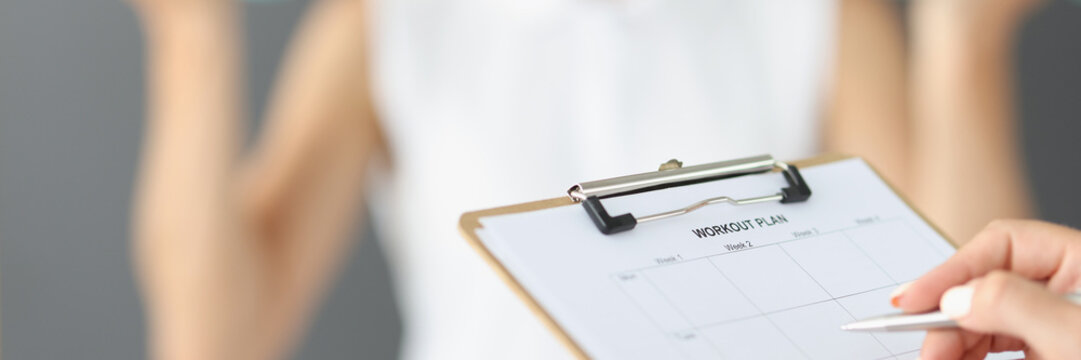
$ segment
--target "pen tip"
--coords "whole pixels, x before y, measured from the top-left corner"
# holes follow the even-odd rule
[[[840,329],[844,331],[870,331],[876,329],[876,326],[865,321],[854,321],[856,322],[851,322],[840,326]]]

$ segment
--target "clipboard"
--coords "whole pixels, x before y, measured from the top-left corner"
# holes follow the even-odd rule
[[[483,229],[482,219],[490,217],[531,212],[566,206],[582,206],[585,210],[582,216],[589,216],[601,233],[610,234],[633,230],[637,224],[661,220],[685,214],[706,206],[722,203],[738,206],[752,206],[756,203],[771,201],[788,202],[802,202],[811,199],[814,185],[804,182],[798,170],[856,158],[850,155],[836,154],[826,154],[786,163],[774,160],[769,154],[684,168],[674,159],[664,164],[656,171],[576,184],[570,188],[565,196],[464,213],[460,218],[459,229],[462,235],[541,321],[575,357],[585,359],[590,357],[578,341],[573,338],[490,250],[483,243],[478,232]],[[736,199],[723,196],[705,199],[682,208],[638,217],[628,214],[610,216],[599,200],[608,197],[629,195],[661,189],[715,181],[764,172],[782,173],[790,186],[774,194],[766,194],[756,197]],[[890,184],[883,179],[891,192],[895,195],[936,233],[948,242],[954,249],[957,244],[946,236]],[[881,174],[872,168],[873,173],[881,179]],[[680,172],[667,173],[676,170]]]

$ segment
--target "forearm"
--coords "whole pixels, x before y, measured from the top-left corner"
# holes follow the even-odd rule
[[[320,149],[332,145],[327,140],[342,132],[365,135],[366,126],[371,123],[367,65],[367,26],[362,0],[319,0],[312,5],[301,24],[284,60],[267,109],[266,127],[245,167],[248,175],[249,199],[258,203],[254,206],[264,209],[277,208],[291,192],[297,190],[296,182],[308,175],[306,167],[316,165]]]
[[[842,2],[839,16],[831,98],[828,104],[824,136],[826,150],[860,156],[866,159],[903,193],[909,192],[911,183],[910,158],[910,130],[908,122],[907,81],[904,36],[895,4],[883,1],[847,0]]]
[[[301,24],[284,62],[267,112],[266,129],[245,167],[246,211],[260,227],[260,238],[267,243],[269,261],[276,265],[271,269],[268,300],[261,332],[262,351],[272,358],[287,354],[299,335],[351,244],[351,231],[356,220],[367,160],[372,152],[377,137],[371,113],[367,79],[366,16],[362,2],[357,0],[321,0],[312,5]]]
[[[213,4],[181,6],[152,10],[140,10],[147,50],[148,108],[148,150],[195,152],[193,156],[168,156],[171,161],[191,157],[193,169],[220,176],[232,175],[226,170],[234,167],[240,138],[243,98],[240,82],[242,77],[240,29],[238,9],[228,1]],[[213,181],[221,181],[221,177],[215,177]]]
[[[148,119],[137,198],[135,240],[137,261],[149,312],[148,325],[151,336],[151,354],[158,359],[225,359],[244,358],[246,325],[252,317],[248,310],[235,306],[238,297],[252,292],[237,288],[256,285],[233,275],[243,273],[240,269],[253,263],[242,260],[250,255],[244,247],[242,230],[236,222],[236,205],[232,198],[233,176],[241,131],[240,50],[236,8],[231,1],[217,3],[181,2],[167,9],[151,8],[145,4],[140,9],[147,49]]]
[[[918,2],[913,5],[912,63],[913,143],[915,201],[954,239],[968,239],[991,219],[1001,217],[1022,217],[1030,215],[1031,209],[1022,165],[1011,88],[1013,31],[1016,23],[1004,16],[967,17],[956,8],[944,8],[954,1],[939,2]]]

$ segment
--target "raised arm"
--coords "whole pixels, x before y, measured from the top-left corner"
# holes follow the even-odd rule
[[[837,23],[837,38],[831,94],[826,110],[824,139],[826,150],[862,156],[879,169],[883,175],[903,192],[910,191],[911,147],[907,90],[907,71],[903,30],[896,5],[884,1],[844,0],[841,5]]]
[[[912,2],[910,14],[912,19],[911,42],[913,125],[913,199],[954,239],[970,239],[991,219],[1009,217],[1019,218],[1032,216],[1033,212],[1019,140],[1019,125],[1015,115],[1012,60],[1015,33],[1024,17],[1039,0],[953,1],[920,0]]]
[[[911,4],[908,46],[896,3],[885,1],[843,0],[839,17],[838,42],[832,96],[827,108],[825,142],[827,150],[864,156],[951,237],[955,239],[968,239],[993,218],[1030,216],[1032,211],[1022,168],[1013,105],[1010,61],[1013,31],[1034,0],[948,1],[915,1]]]
[[[244,170],[246,214],[250,214],[266,247],[272,283],[264,337],[270,354],[284,354],[302,331],[351,244],[349,237],[358,218],[359,204],[368,162],[381,142],[370,100],[367,60],[367,14],[362,0],[322,0],[313,4],[300,27],[286,58],[267,112],[266,128]]]
[[[286,357],[344,253],[358,206],[364,168],[377,138],[368,100],[365,55],[366,21],[360,0],[321,0],[312,6],[291,49],[268,113],[267,128],[251,156],[241,152],[244,97],[240,84],[243,73],[239,7],[231,1],[142,1],[135,3],[144,27],[148,53],[147,73],[149,96],[147,131],[136,199],[134,252],[148,312],[152,356],[161,359],[262,359]]]
[[[241,50],[237,6],[228,1],[182,1],[171,3],[137,2],[147,44],[148,118],[135,201],[134,232],[135,258],[146,305],[151,353],[158,359],[246,359],[252,356],[251,324],[260,316],[250,305],[262,290],[252,240],[243,225],[233,186],[242,130]]]

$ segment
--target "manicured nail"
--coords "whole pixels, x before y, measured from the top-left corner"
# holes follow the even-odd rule
[[[890,302],[893,307],[899,307],[900,298],[906,290],[911,284],[913,282],[908,282],[901,284],[896,288],[895,288],[890,295]]]
[[[971,285],[954,286],[946,291],[940,301],[940,310],[952,319],[957,319],[966,316],[971,311],[971,307],[974,289]]]

